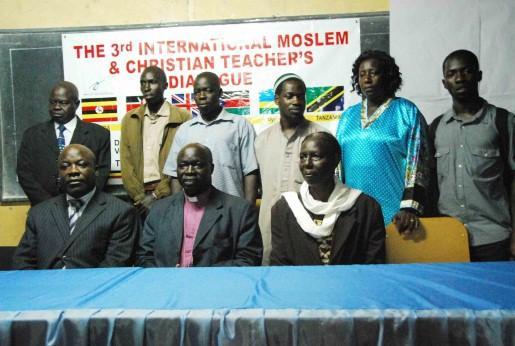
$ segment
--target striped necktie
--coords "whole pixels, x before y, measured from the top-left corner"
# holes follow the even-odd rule
[[[57,144],[60,152],[64,150],[65,146],[65,143],[64,132],[66,129],[67,128],[63,125],[65,124],[59,124],[58,128],[59,132],[59,135],[57,139]]]
[[[70,216],[69,217],[69,224],[70,233],[71,235],[74,230],[75,226],[78,220],[80,215],[79,212],[84,202],[80,199],[70,199],[68,202],[72,210],[72,212]]]

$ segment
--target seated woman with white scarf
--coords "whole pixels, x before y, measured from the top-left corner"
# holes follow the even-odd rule
[[[300,188],[300,192],[287,192],[282,194],[281,199],[272,207],[272,242],[271,265],[320,265],[385,263],[385,229],[380,205],[371,197],[359,191],[342,184],[335,176],[335,170],[340,160],[340,147],[336,139],[330,134],[323,132],[318,132],[307,136],[301,145],[299,168],[305,180]]]

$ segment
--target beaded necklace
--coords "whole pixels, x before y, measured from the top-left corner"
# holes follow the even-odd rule
[[[393,98],[388,98],[380,107],[379,106],[369,118],[367,114],[368,112],[368,107],[366,99],[362,101],[361,114],[361,124],[363,129],[367,128],[376,120],[380,117],[389,105]]]

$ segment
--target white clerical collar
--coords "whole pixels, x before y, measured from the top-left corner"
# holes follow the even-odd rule
[[[184,189],[183,191],[185,198],[188,202],[193,203],[197,203],[202,202],[200,203],[204,204],[207,202],[210,192],[212,189],[211,187],[207,189],[207,190],[196,196],[189,196],[185,193]]]

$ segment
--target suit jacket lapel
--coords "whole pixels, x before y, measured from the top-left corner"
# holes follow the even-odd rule
[[[177,248],[169,250],[173,254],[180,253],[182,247],[182,243],[184,231],[183,229],[184,211],[184,197],[181,192],[181,196],[173,201],[170,205],[167,214],[166,212],[163,219],[161,222],[162,227],[165,227],[165,229],[171,229],[172,232],[167,231],[165,234],[169,234],[171,238],[170,244],[176,244]],[[181,231],[174,231],[179,230]]]
[[[44,144],[45,145],[49,147],[52,151],[58,155],[59,153],[59,149],[57,145],[57,140],[55,127],[54,122],[55,121],[51,120],[46,123],[46,125],[42,130],[42,137]]]
[[[211,194],[201,221],[195,239],[194,246],[194,250],[202,240],[209,232],[217,221],[221,216],[223,208],[223,203],[219,191],[214,188],[212,188]]]
[[[65,195],[63,194],[55,201],[54,206],[51,211],[52,216],[54,219],[59,235],[63,238],[63,242],[69,238],[69,227],[68,208],[67,203],[65,199]]]
[[[356,221],[355,214],[355,209],[354,206],[351,210],[342,213],[338,218],[335,224],[334,229],[338,229],[339,231],[333,233],[332,247],[331,252],[331,264],[333,260],[341,250],[346,241],[349,236],[350,232],[354,229],[356,229],[355,225]],[[342,216],[346,213],[350,213],[344,217]]]
[[[60,239],[53,239],[52,241],[55,246],[54,255],[51,261],[46,268],[49,269],[53,268],[65,252],[68,246],[67,244],[69,239],[69,226],[68,209],[67,203],[65,199],[65,195],[63,193],[55,202],[50,212],[54,221],[55,228],[51,224],[48,228],[52,229],[56,228],[58,235]]]
[[[85,142],[85,138],[88,136],[88,132],[86,128],[84,128],[83,122],[77,116],[77,124],[71,139],[71,143],[83,143]]]

